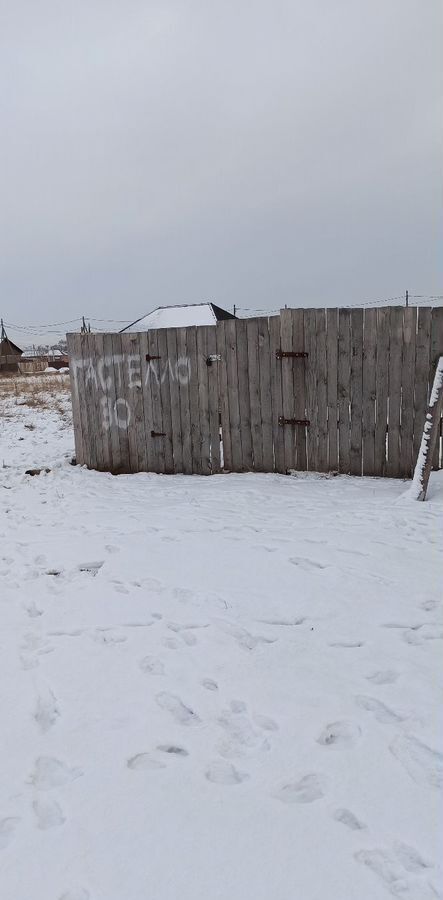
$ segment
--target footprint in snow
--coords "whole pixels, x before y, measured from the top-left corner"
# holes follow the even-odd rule
[[[323,570],[329,567],[327,565],[308,558],[300,557],[290,557],[289,560],[290,563],[308,572],[319,570]]]
[[[171,744],[157,745],[157,750],[164,753],[179,757],[185,757],[189,755],[188,751],[184,748],[180,746]]]
[[[327,725],[318,738],[316,742],[326,747],[334,746],[338,748],[353,747],[361,736],[361,729],[357,724],[345,721],[338,721]]]
[[[6,818],[0,819],[0,850],[8,846],[12,839],[15,831],[21,819],[17,817],[8,817]]]
[[[34,718],[41,732],[45,733],[56,723],[57,719],[60,715],[56,697],[49,688],[46,693],[38,697],[36,707],[34,714]]]
[[[214,680],[210,679],[204,679],[201,683],[203,687],[207,690],[212,691],[218,691],[218,685]]]
[[[83,771],[79,768],[72,768],[56,758],[45,756],[37,758],[34,770],[30,777],[30,783],[34,784],[38,790],[50,790],[68,783],[83,775]]]
[[[165,675],[165,669],[162,661],[153,657],[148,655],[142,659],[139,663],[139,667],[141,671],[148,674],[157,675]]]
[[[33,803],[33,809],[37,819],[37,827],[40,829],[45,830],[61,826],[65,821],[65,817],[59,805],[56,801],[46,797],[42,797],[36,799]]]
[[[144,752],[136,755],[127,760],[127,767],[132,770],[153,770],[165,768],[165,763],[155,758],[152,753]]]
[[[240,700],[232,700],[228,709],[224,710],[218,720],[225,733],[225,738],[217,743],[217,747],[219,754],[226,758],[236,758],[269,750],[270,746],[269,740],[263,736],[263,731],[276,730],[276,723],[266,717],[261,717],[261,723],[255,722],[259,730],[254,725],[247,713],[247,704]]]
[[[361,850],[354,854],[355,860],[366,867],[383,882],[393,896],[399,897],[405,900],[435,900],[439,896],[430,882],[414,877],[408,877],[405,873],[413,871],[422,875],[429,866],[414,849],[404,845],[396,846],[395,855],[378,848],[371,850]],[[414,858],[416,867],[411,870],[411,862]]]
[[[411,735],[400,735],[394,739],[389,748],[392,754],[404,767],[413,781],[420,785],[439,790],[443,785],[443,754],[431,748]]]
[[[334,811],[333,816],[334,820],[339,822],[347,827],[351,830],[357,831],[365,829],[366,825],[359,820],[351,811],[344,808],[340,808]]]
[[[375,672],[372,675],[366,676],[367,680],[373,683],[378,685],[391,684],[395,682],[399,676],[399,674],[393,670],[388,669]]]
[[[78,564],[77,569],[80,572],[85,572],[90,574],[95,577],[104,564],[104,560],[99,560],[101,561],[96,561],[86,562]]]
[[[349,649],[359,648],[364,646],[365,641],[338,641],[336,642],[329,643],[330,648],[331,647]]]
[[[239,784],[249,779],[251,777],[246,773],[238,771],[232,764],[222,761],[215,761],[209,765],[205,773],[206,779],[212,783],[224,785],[234,785]]]
[[[310,773],[300,779],[299,781],[286,783],[278,790],[275,796],[283,802],[289,804],[295,803],[300,804],[310,803],[322,798],[325,794],[325,782],[322,776],[315,773]]]
[[[377,721],[383,724],[397,724],[405,720],[405,717],[398,714],[380,701],[374,698],[362,695],[360,695],[355,698],[357,703],[361,708],[373,713]]]
[[[169,712],[178,723],[182,725],[196,725],[200,723],[200,719],[193,709],[185,705],[178,696],[167,692],[162,692],[156,695],[156,702],[161,708]]]

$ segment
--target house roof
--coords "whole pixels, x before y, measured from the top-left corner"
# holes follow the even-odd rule
[[[0,341],[0,352],[2,349],[4,350],[8,347],[19,354],[23,353],[22,349],[20,348],[15,344],[7,337],[6,337]]]
[[[159,307],[122,329],[122,332],[137,332],[152,329],[194,326],[214,325],[218,320],[236,318],[233,314],[226,311],[211,302],[205,302],[197,304],[188,304]]]

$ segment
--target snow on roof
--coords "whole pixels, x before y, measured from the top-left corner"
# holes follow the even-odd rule
[[[158,308],[124,328],[122,332],[137,332],[151,329],[214,325],[219,318],[231,318],[232,314],[220,309],[210,302],[205,302],[198,304],[178,305]]]

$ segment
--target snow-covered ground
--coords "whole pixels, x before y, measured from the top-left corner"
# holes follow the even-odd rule
[[[426,504],[403,499],[406,483],[387,480],[259,475],[199,477],[138,475],[113,477],[70,466],[73,446],[66,398],[43,410],[0,399],[0,505],[0,684],[0,862],[1,900],[310,900],[378,900],[391,896],[414,900],[442,897],[442,739],[439,715],[442,681],[441,553],[443,478],[433,473]],[[38,465],[51,467],[51,473],[26,477],[24,469]]]

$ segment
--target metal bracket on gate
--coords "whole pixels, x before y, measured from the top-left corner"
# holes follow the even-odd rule
[[[155,437],[166,436],[166,433],[158,432],[151,430],[151,437],[153,438]]]
[[[154,355],[146,354],[146,361],[149,362],[152,360],[156,360],[162,358],[158,355]]]
[[[279,426],[292,425],[306,426],[307,428],[310,424],[310,420],[305,419],[285,418],[281,415],[278,420]]]
[[[206,363],[207,367],[212,366],[213,362],[220,361],[221,361],[221,355],[219,354],[211,354],[213,355],[209,355],[206,359]]]
[[[276,350],[276,359],[280,360],[284,358],[308,358],[308,352],[302,352],[284,351],[280,348]]]

